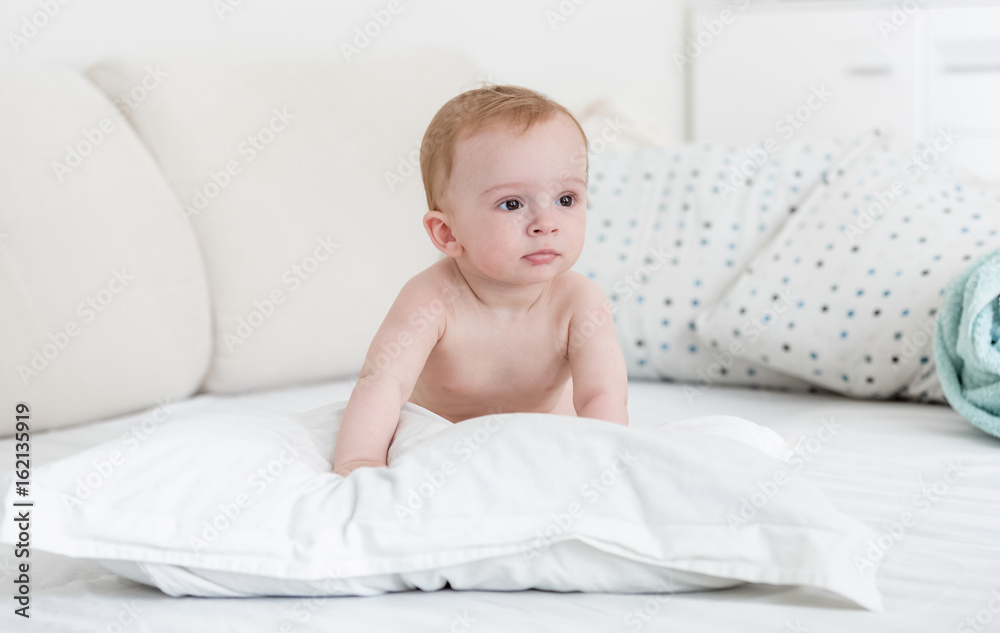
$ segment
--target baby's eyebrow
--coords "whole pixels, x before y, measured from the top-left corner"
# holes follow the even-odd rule
[[[510,183],[505,183],[493,186],[484,191],[481,195],[485,196],[497,190],[506,189],[511,189],[521,187],[525,183],[515,182]]]
[[[496,185],[487,189],[480,195],[486,196],[495,191],[505,189],[515,189],[523,186],[527,183],[517,182],[513,182],[509,183],[505,183]],[[582,178],[575,176],[560,181],[564,183],[575,181],[582,185],[586,186],[586,182]]]

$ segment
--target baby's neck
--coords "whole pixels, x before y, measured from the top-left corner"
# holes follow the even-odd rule
[[[472,299],[481,309],[505,316],[516,316],[527,313],[540,304],[549,294],[554,280],[538,284],[524,285],[516,285],[506,284],[470,271],[463,271],[456,259],[449,258],[457,279],[469,290]]]

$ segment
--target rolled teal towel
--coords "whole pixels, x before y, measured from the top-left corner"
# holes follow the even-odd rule
[[[1000,249],[979,258],[949,283],[942,310],[937,323],[934,345],[934,353],[937,371],[943,392],[950,405],[974,425],[995,436],[1000,437],[1000,321]]]

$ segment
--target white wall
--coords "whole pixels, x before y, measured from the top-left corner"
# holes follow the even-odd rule
[[[399,11],[357,55],[377,56],[428,44],[462,51],[484,70],[483,80],[526,85],[545,92],[578,113],[597,99],[608,98],[633,117],[633,131],[670,143],[688,138],[741,143],[761,137],[779,116],[807,95],[809,84],[835,72],[843,76],[839,101],[801,133],[815,137],[850,136],[880,116],[886,126],[924,138],[945,121],[969,127],[955,156],[980,175],[1000,180],[1000,125],[993,114],[1000,105],[1000,72],[962,72],[934,83],[937,39],[949,45],[972,37],[985,55],[1000,58],[1000,34],[997,9],[982,19],[968,18],[970,7],[1000,7],[1000,0],[831,0],[821,2],[753,0],[353,0],[0,0],[0,64],[57,63],[82,68],[107,56],[140,52],[158,55],[211,51],[246,56],[315,53],[343,56],[342,44],[351,44],[378,11],[385,17],[391,1]],[[675,58],[701,29],[701,18],[713,18],[728,8],[736,18],[693,63],[679,69]],[[920,5],[922,13],[886,38],[876,26],[905,3]],[[32,35],[30,20],[45,24]],[[961,5],[966,10],[938,10]],[[845,99],[852,87],[856,100]],[[853,76],[843,69],[860,68]]]
[[[574,110],[600,97],[612,97],[655,125],[668,141],[683,137],[683,77],[671,60],[672,51],[681,47],[683,23],[683,4],[672,0],[504,0],[500,2],[470,2],[466,0],[397,0],[399,10],[359,55],[379,55],[421,44],[433,44],[463,51],[484,69],[487,81],[525,85],[540,90]],[[354,0],[347,2],[315,0],[63,0],[2,0],[0,11],[0,64],[54,62],[82,68],[108,55],[141,52],[159,54],[199,51],[228,51],[243,55],[313,52],[341,55],[341,43],[352,41],[376,11],[386,11],[391,0]],[[59,9],[32,38],[14,45],[10,34],[21,36],[25,18],[44,22],[43,4]],[[230,11],[218,11],[219,6],[238,5]]]

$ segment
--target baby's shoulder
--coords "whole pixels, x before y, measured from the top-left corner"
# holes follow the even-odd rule
[[[563,307],[571,312],[581,310],[585,310],[597,308],[607,302],[607,297],[602,287],[594,280],[576,271],[569,270],[560,276],[560,283],[557,293],[563,303]]]
[[[461,290],[460,284],[447,260],[440,260],[413,276],[405,283],[401,292],[424,303],[438,301],[450,304],[455,302]]]

